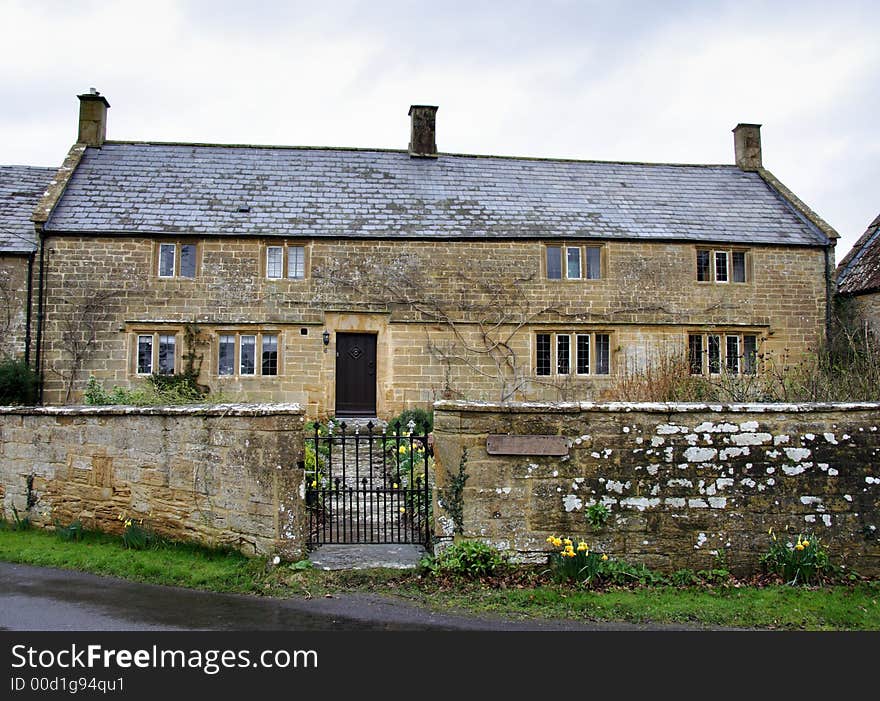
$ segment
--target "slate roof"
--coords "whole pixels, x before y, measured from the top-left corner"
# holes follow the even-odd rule
[[[880,215],[878,215],[844,258],[837,268],[838,278],[838,288],[841,293],[848,294],[858,294],[876,291],[880,291]]]
[[[34,225],[30,218],[37,204],[56,172],[54,168],[22,166],[0,166],[0,253],[30,253],[36,249],[36,237]]]
[[[706,166],[642,164],[440,154],[436,159],[411,158],[406,151],[106,142],[101,149],[88,148],[46,226],[46,231],[106,234],[186,234],[372,238],[537,238],[668,239],[757,244],[826,245],[829,239],[754,172],[745,172],[732,165]]]

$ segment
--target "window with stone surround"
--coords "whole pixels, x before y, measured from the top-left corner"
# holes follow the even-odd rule
[[[688,362],[691,374],[739,374],[750,375],[757,373],[757,357],[759,341],[759,335],[755,333],[721,332],[704,333],[697,332],[688,334]]]
[[[274,331],[258,332],[238,332],[231,331],[218,334],[217,353],[217,376],[238,376],[242,377],[275,376],[279,374],[279,344],[280,334]]]
[[[535,374],[539,376],[600,375],[609,375],[611,365],[610,334],[599,332],[548,332],[535,334]]]
[[[265,251],[265,272],[267,279],[282,279],[297,280],[306,278],[307,266],[307,247],[303,244],[267,245]]]
[[[157,275],[161,278],[175,278],[192,279],[196,278],[197,260],[197,245],[192,243],[170,242],[159,242],[156,249],[157,265]]]
[[[544,274],[547,279],[564,280],[594,280],[601,279],[602,263],[602,246],[575,244],[553,244],[544,246]]]
[[[696,251],[696,281],[701,282],[713,282],[722,284],[733,283],[747,283],[751,277],[749,252],[745,250],[733,249],[699,248]]]
[[[134,367],[137,375],[148,375],[155,374],[170,375],[177,372],[178,347],[177,340],[177,333],[165,332],[142,333],[136,334]]]

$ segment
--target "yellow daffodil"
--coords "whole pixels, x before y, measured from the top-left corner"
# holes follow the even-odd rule
[[[554,547],[558,547],[562,545],[562,541],[559,537],[554,537],[553,543]]]
[[[579,552],[588,551],[588,547],[586,543],[582,541],[580,541],[578,546],[577,549]]]
[[[546,542],[550,544],[553,544],[555,537],[551,535],[547,537]]]
[[[317,486],[317,481],[315,480],[313,480],[311,484],[311,488],[312,486],[313,488]]]
[[[404,514],[406,510],[404,507],[401,507],[399,511],[400,511],[401,514]]]
[[[795,547],[795,550],[800,551],[804,550],[804,548],[803,544],[799,542]]]
[[[397,489],[398,487],[398,483],[393,483],[392,487],[393,489]]]
[[[602,561],[607,561],[608,559],[608,558],[607,554],[603,554],[601,558]]]
[[[572,545],[572,543],[571,539],[567,538],[566,537],[563,541],[564,544],[568,546],[568,545]]]
[[[127,519],[124,524],[125,527],[127,528],[132,526],[132,521],[131,519]]]
[[[810,541],[805,539],[806,540],[803,540],[802,544],[804,547],[808,547],[810,545]]]
[[[399,454],[404,454],[407,452],[407,448],[405,445],[401,445],[399,448]]]

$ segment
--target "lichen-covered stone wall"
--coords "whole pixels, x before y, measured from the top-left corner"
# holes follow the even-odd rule
[[[583,537],[593,548],[662,570],[711,568],[722,558],[728,568],[739,573],[758,571],[760,556],[768,551],[768,529],[784,535],[811,531],[825,544],[834,562],[866,574],[880,575],[880,404],[739,405],[649,404],[481,404],[445,401],[435,404],[436,479],[438,488],[436,529],[440,544],[451,538],[454,524],[448,506],[450,476],[458,471],[462,450],[467,449],[467,480],[462,498],[464,536],[483,539],[502,549],[515,551],[521,560],[545,559],[548,534]],[[491,435],[562,435],[568,440],[567,456],[488,454],[487,437]],[[611,513],[604,527],[596,529],[585,518],[588,506],[604,503]]]
[[[143,520],[144,526],[168,537],[215,546],[230,546],[247,554],[279,554],[288,559],[298,559],[305,554],[305,516],[302,489],[303,472],[296,464],[302,457],[303,410],[297,405],[217,405],[194,407],[88,407],[0,408],[0,512],[11,521],[14,508],[39,526],[67,525],[78,519],[86,528],[121,534],[124,519]]]

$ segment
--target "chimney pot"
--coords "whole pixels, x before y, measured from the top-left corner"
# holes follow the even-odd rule
[[[107,110],[110,106],[107,100],[94,88],[90,88],[89,93],[82,94],[77,96],[80,102],[80,106],[77,142],[96,147],[101,147],[105,141],[106,137]]]
[[[408,111],[411,118],[411,136],[409,146],[409,153],[410,157],[437,158],[438,154],[436,143],[436,116],[437,106],[419,105],[412,105]]]
[[[761,124],[740,123],[733,129],[735,150],[735,161],[737,166],[744,171],[754,171],[762,168],[762,154],[760,132]]]

